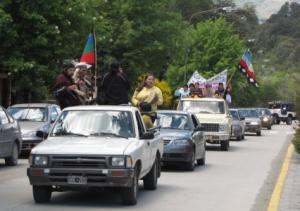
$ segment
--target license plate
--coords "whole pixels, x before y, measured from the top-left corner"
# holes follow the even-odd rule
[[[75,184],[82,185],[87,184],[87,177],[79,176],[68,176],[67,180],[68,184]]]

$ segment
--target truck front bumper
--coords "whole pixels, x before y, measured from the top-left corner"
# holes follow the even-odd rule
[[[220,132],[216,133],[206,132],[204,134],[204,139],[205,139],[207,143],[214,144],[220,144],[220,142],[227,141],[230,139],[230,135],[228,133]]]
[[[107,187],[128,187],[132,185],[132,179],[134,175],[134,169],[90,169],[82,168],[78,169],[64,168],[65,169],[57,168],[39,168],[31,167],[27,169],[27,173],[31,185],[40,186],[53,186],[60,187],[66,189],[78,188]],[[78,177],[78,184],[76,181],[70,182],[70,177]],[[84,183],[80,181],[80,178],[83,178]]]

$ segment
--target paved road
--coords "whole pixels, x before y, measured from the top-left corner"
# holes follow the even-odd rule
[[[16,167],[7,167],[3,165],[3,161],[0,161],[0,210],[71,210],[139,210],[143,209],[145,211],[174,210],[210,210],[223,211],[264,210],[266,204],[272,187],[272,178],[276,178],[276,171],[280,166],[280,160],[292,134],[292,128],[285,125],[274,126],[272,131],[264,130],[261,137],[251,136],[247,136],[245,141],[238,142],[232,140],[230,151],[226,152],[219,151],[218,148],[210,147],[207,153],[207,166],[196,168],[195,172],[186,172],[175,168],[167,169],[163,172],[157,191],[145,191],[141,188],[137,205],[133,207],[127,207],[122,205],[119,195],[111,192],[93,193],[78,193],[74,192],[64,193],[54,193],[52,199],[51,203],[44,205],[37,205],[33,202],[31,190],[26,174],[27,160],[21,160],[21,164]]]

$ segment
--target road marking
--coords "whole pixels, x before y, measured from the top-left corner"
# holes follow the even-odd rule
[[[269,203],[268,207],[268,211],[277,211],[278,209],[281,196],[282,190],[284,186],[286,176],[288,171],[291,158],[292,155],[294,151],[294,146],[291,144],[290,144],[287,151],[284,161],[281,168],[280,173],[278,178]]]

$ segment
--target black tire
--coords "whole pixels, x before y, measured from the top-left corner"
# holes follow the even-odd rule
[[[269,130],[271,130],[271,125],[270,125],[266,128]]]
[[[128,205],[136,205],[137,201],[138,189],[139,191],[138,182],[138,177],[139,173],[136,167],[135,171],[134,176],[132,179],[132,185],[130,187],[124,188],[122,192],[122,196],[123,204]]]
[[[221,144],[221,150],[224,151],[228,151],[229,149],[229,140],[225,141],[222,141]]]
[[[287,125],[291,125],[292,123],[292,117],[288,116],[290,117],[287,117],[286,123]]]
[[[16,166],[18,163],[19,150],[18,146],[16,142],[14,142],[11,156],[6,158],[5,159],[5,164],[8,166]]]
[[[157,162],[158,162],[156,158],[154,162],[154,163],[149,173],[145,176],[143,180],[144,188],[144,189],[149,190],[155,190],[157,187],[158,170],[157,166]]]
[[[35,201],[35,203],[46,203],[50,201],[52,192],[50,188],[51,187],[43,186],[33,186],[33,197]]]
[[[204,153],[203,158],[199,159],[197,159],[197,165],[201,165],[201,166],[205,165],[206,159],[206,151],[204,151]]]
[[[190,162],[186,163],[186,167],[185,165],[186,169],[186,170],[190,171],[194,171],[195,167],[195,152],[192,153],[192,158]]]
[[[242,136],[242,140],[244,140],[245,139],[245,135],[243,134]]]
[[[259,131],[257,132],[256,133],[257,136],[261,136],[261,131]]]
[[[241,141],[242,140],[242,136],[238,136],[236,137],[237,141]]]

